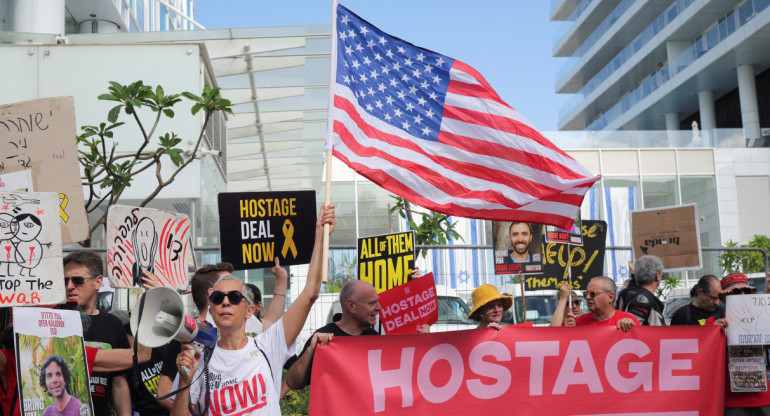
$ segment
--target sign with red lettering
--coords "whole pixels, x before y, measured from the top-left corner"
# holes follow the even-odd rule
[[[381,307],[380,314],[380,319],[383,324],[388,335],[403,334],[416,334],[422,325],[433,325],[438,319],[437,299],[433,274],[429,273],[419,278],[414,279],[404,284],[388,290],[379,294]]]
[[[317,347],[313,367],[310,398],[310,414],[318,416],[432,414],[474,415],[492,412],[496,414],[550,415],[574,414],[587,415],[672,415],[683,416],[712,414],[723,407],[725,383],[725,337],[717,326],[635,327],[626,333],[611,327],[545,328],[524,328],[507,326],[498,331],[489,328],[443,333],[378,337],[336,337],[327,345]],[[329,400],[330,397],[352,397],[356,400]]]

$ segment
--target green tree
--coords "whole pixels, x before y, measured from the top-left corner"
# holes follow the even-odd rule
[[[764,272],[765,268],[764,254],[759,251],[724,251],[718,256],[718,261],[725,274],[736,273],[740,272],[745,273],[751,273]],[[750,242],[742,245],[732,240],[728,240],[724,245],[728,248],[755,248],[763,250],[766,253],[770,253],[770,238],[763,235],[755,235]]]
[[[415,231],[416,245],[446,245],[450,239],[464,241],[462,237],[456,230],[457,222],[451,222],[447,215],[431,211],[427,212],[418,212],[413,210],[410,202],[398,196],[390,196],[396,200],[396,204],[390,209],[389,213],[398,212],[401,217],[407,220],[407,224],[411,229]],[[416,249],[416,256],[422,254],[423,258],[426,256],[427,252]],[[414,219],[415,216],[419,216],[420,220],[419,225]]]
[[[329,275],[327,284],[323,286],[324,293],[336,293],[340,292],[343,285],[348,281],[357,277],[356,270],[357,264],[355,252],[342,252],[340,261],[335,261],[334,257],[330,257],[329,262]]]
[[[78,137],[80,152],[79,160],[83,170],[83,185],[87,188],[86,209],[89,214],[104,204],[111,205],[116,203],[138,174],[146,170],[154,168],[156,180],[155,188],[151,190],[138,206],[144,206],[157,196],[161,190],[172,183],[180,172],[191,163],[199,149],[206,128],[212,116],[219,111],[232,113],[232,102],[221,97],[218,89],[205,86],[200,96],[189,92],[178,94],[166,94],[162,86],[151,87],[140,80],[128,85],[111,82],[107,93],[98,96],[99,100],[116,102],[115,106],[109,110],[106,121],[97,126],[89,125],[81,127],[82,132]],[[193,148],[188,156],[180,145],[184,139],[173,132],[166,132],[157,136],[159,146],[151,148],[151,141],[161,120],[175,117],[174,106],[185,99],[193,103],[191,109],[192,116],[203,110],[204,121],[197,138],[190,138]],[[117,142],[137,139],[130,137],[116,137],[116,133],[125,122],[119,120],[122,114],[128,116],[138,126],[141,136],[137,142],[136,151],[116,154]],[[90,226],[90,234],[106,222],[107,210]],[[143,121],[139,110],[144,107],[152,114],[152,124]],[[161,172],[162,165],[169,162],[176,168],[164,177]]]

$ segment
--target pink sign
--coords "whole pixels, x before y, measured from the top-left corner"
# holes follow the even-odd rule
[[[416,334],[421,326],[425,324],[430,325],[438,321],[438,312],[437,299],[433,274],[429,273],[419,278],[414,279],[406,283],[383,292],[379,294],[381,307],[380,319],[384,326],[387,334]]]

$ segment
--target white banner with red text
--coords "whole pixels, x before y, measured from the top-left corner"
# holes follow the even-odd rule
[[[725,337],[717,326],[656,327],[635,327],[626,333],[611,327],[571,328],[525,328],[508,326],[499,331],[489,328],[446,333],[371,337],[340,337],[316,350],[311,380],[310,415],[336,415],[454,414],[459,415],[482,414],[488,411],[498,414],[580,415],[649,415],[688,416],[705,415],[722,406],[724,393],[725,361]]]

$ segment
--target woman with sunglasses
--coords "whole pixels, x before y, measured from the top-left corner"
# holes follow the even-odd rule
[[[501,329],[500,323],[504,312],[511,308],[513,300],[511,296],[501,295],[495,286],[489,284],[485,284],[476,288],[472,293],[472,299],[473,307],[467,318],[473,320],[479,323],[478,328],[483,328],[490,327],[498,330]]]
[[[567,283],[564,283],[559,287],[558,302],[550,323],[550,327],[575,326],[575,320],[577,316],[580,316],[580,310],[581,300],[577,294],[573,291],[571,292]],[[571,300],[571,304],[568,306]]]
[[[280,415],[279,396],[283,365],[296,350],[295,341],[320,290],[322,275],[322,249],[323,225],[329,223],[330,233],[335,226],[334,206],[324,204],[318,216],[314,247],[305,286],[300,294],[281,318],[263,332],[252,338],[245,335],[245,322],[256,310],[251,293],[246,288],[243,282],[231,276],[221,276],[209,293],[210,315],[217,327],[219,335],[216,347],[206,357],[204,370],[198,372],[202,354],[189,345],[184,345],[182,351],[177,357],[177,366],[179,370],[179,386],[192,386],[176,395],[172,415],[189,415],[188,402],[196,414]],[[275,266],[269,270],[277,275],[287,273],[276,257]],[[234,392],[245,392],[236,399]],[[189,374],[183,368],[189,369]]]

